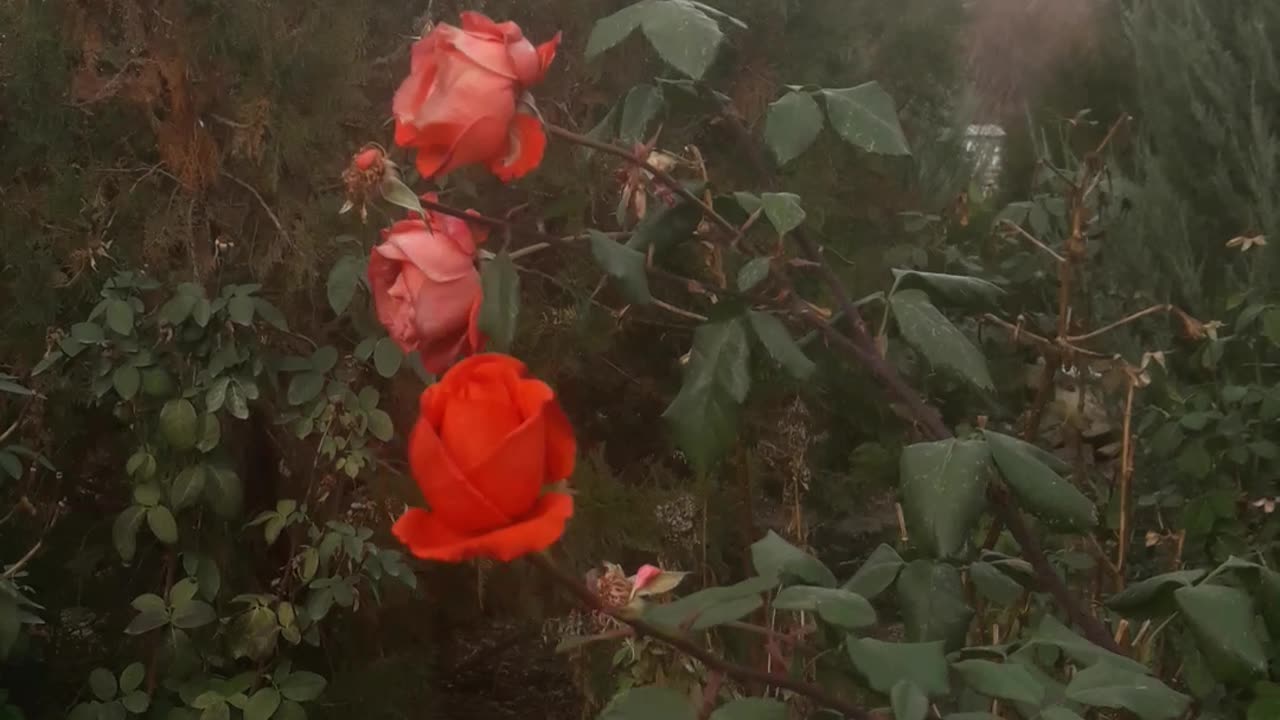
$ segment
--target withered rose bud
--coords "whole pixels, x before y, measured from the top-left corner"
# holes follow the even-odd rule
[[[339,213],[343,213],[358,207],[362,221],[367,218],[367,204],[379,195],[379,189],[385,177],[394,170],[395,164],[387,158],[385,152],[380,146],[369,144],[353,155],[350,164],[343,173],[347,201]]]

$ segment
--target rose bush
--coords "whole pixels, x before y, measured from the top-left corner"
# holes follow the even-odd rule
[[[396,143],[416,150],[416,166],[423,177],[441,176],[465,165],[484,164],[504,182],[523,176],[540,164],[547,141],[540,122],[521,97],[526,89],[540,82],[555,56],[560,35],[535,48],[514,22],[496,23],[480,13],[464,12],[461,16],[461,28],[442,23],[413,45],[410,74],[396,92],[393,103]]]
[[[419,416],[410,438],[409,458],[412,473],[429,509],[410,508],[393,526],[394,535],[420,558],[456,562],[481,555],[505,561],[544,549],[559,539],[574,509],[571,496],[552,488],[573,472],[576,447],[574,433],[550,386],[527,376],[524,364],[507,355],[480,354],[461,361],[421,394]]]
[[[477,245],[485,240],[483,232],[474,229],[464,220],[427,211],[425,215],[400,221],[383,231],[384,242],[375,247],[370,257],[368,277],[378,319],[395,342],[406,352],[418,351],[424,366],[431,373],[439,374],[460,356],[475,354],[485,342],[476,325],[482,296],[480,278],[474,263]]]

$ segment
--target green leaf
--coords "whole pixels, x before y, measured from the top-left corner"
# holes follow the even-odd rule
[[[662,111],[665,105],[665,100],[661,88],[650,84],[641,84],[632,88],[628,93],[623,103],[619,129],[619,140],[627,147],[648,140],[648,129],[653,121]]]
[[[1125,670],[1105,662],[1101,662],[1076,673],[1066,688],[1066,695],[1069,700],[1090,706],[1129,710],[1143,720],[1171,720],[1182,716],[1189,705],[1191,698],[1172,690],[1155,678]]]
[[[287,397],[289,404],[295,406],[304,404],[316,398],[324,389],[326,382],[325,376],[320,372],[302,372],[292,376],[288,386]]]
[[[597,21],[590,33],[584,55],[589,60],[618,44],[640,26],[651,6],[659,0],[643,0]]]
[[[973,659],[953,663],[952,667],[958,671],[965,682],[972,690],[987,696],[1038,706],[1044,701],[1045,689],[1030,673],[1024,666],[1016,663],[998,663],[985,660]]]
[[[645,618],[654,624],[669,628],[680,628],[688,623],[693,630],[702,630],[728,622],[736,621],[756,610],[763,605],[761,594],[777,586],[777,580],[770,577],[756,577],[728,586],[710,588],[688,595],[673,602],[648,606],[645,612]]]
[[[226,394],[225,405],[228,411],[233,417],[243,420],[249,418],[249,410],[245,393],[238,383],[233,382],[228,388]]]
[[[281,703],[281,694],[275,687],[264,687],[257,690],[249,699],[243,710],[243,720],[269,720]]]
[[[174,516],[168,507],[158,505],[147,509],[146,516],[148,525],[156,539],[165,544],[175,544],[178,540],[178,531]]]
[[[839,589],[809,586],[792,586],[781,589],[772,606],[780,610],[815,612],[826,622],[848,630],[852,630],[874,625],[876,621],[876,613],[871,604],[864,598],[850,591]]]
[[[760,197],[764,213],[779,235],[785,235],[801,225],[806,218],[806,214],[800,203],[800,197],[792,193],[763,193]]]
[[[194,406],[187,400],[183,398],[167,401],[161,410],[159,418],[160,428],[163,437],[169,445],[178,450],[188,450],[194,447],[198,439],[199,423]]]
[[[146,633],[169,624],[170,619],[167,610],[163,608],[157,609],[151,608],[141,611],[129,624],[124,630],[125,634],[133,636]]]
[[[723,35],[716,21],[705,14],[695,5],[685,0],[661,0],[650,5],[644,16],[641,24],[643,32],[662,59],[682,73],[695,80],[701,79],[716,57]]]
[[[904,514],[910,535],[926,552],[935,557],[948,557],[956,555],[966,546],[977,520],[986,506],[986,490],[992,471],[991,454],[985,442],[951,439],[943,441],[913,444],[903,449],[900,461],[900,471]]]
[[[347,255],[338,259],[332,267],[328,276],[326,286],[327,297],[330,307],[335,315],[342,315],[350,305],[363,276],[368,258],[352,255]]]
[[[375,368],[380,376],[386,378],[391,378],[399,371],[404,356],[400,347],[387,336],[378,340],[374,348],[373,356]]]
[[[963,585],[959,572],[952,566],[927,560],[917,560],[908,564],[899,574],[896,585],[908,642],[943,641],[951,650],[962,646],[973,612],[965,602]]]
[[[787,704],[776,700],[760,698],[741,698],[726,703],[711,713],[708,720],[787,720]]]
[[[1058,706],[1042,709],[1038,720],[1085,720],[1079,715],[1067,708]]]
[[[909,680],[903,679],[894,684],[890,692],[890,698],[895,720],[924,720],[929,712],[929,702],[928,698],[921,689]]]
[[[195,629],[213,622],[217,616],[213,607],[205,602],[193,599],[176,605],[173,610],[172,623],[175,627],[186,629]]]
[[[891,643],[869,638],[856,638],[850,635],[846,643],[846,649],[855,667],[867,680],[872,689],[885,694],[890,694],[897,683],[904,679],[913,683],[928,696],[935,697],[945,695],[949,692],[948,667],[941,642],[918,643]]]
[[[219,419],[216,415],[210,413],[202,416],[200,422],[200,440],[197,442],[196,449],[204,453],[210,452],[217,447],[221,439],[221,427]]]
[[[1069,481],[1060,476],[1034,455],[1026,451],[1024,443],[1006,435],[984,430],[993,457],[1005,480],[1023,505],[1031,512],[1045,521],[1062,524],[1081,529],[1087,529],[1097,524],[1097,514],[1094,504]]]
[[[1002,297],[1006,294],[1002,288],[988,281],[977,277],[929,272],[894,268],[892,272],[897,287],[901,289],[917,288],[926,291],[936,301],[944,301],[965,307],[982,307],[987,308],[997,306]]]
[[[1195,636],[1198,647],[1205,656],[1215,677],[1229,684],[1246,685],[1257,676],[1265,676],[1267,671],[1267,657],[1254,624],[1256,609],[1252,598],[1244,590],[1218,585],[1201,584],[1196,586],[1180,588],[1174,592],[1175,601]]]
[[[652,686],[627,689],[618,694],[606,707],[596,720],[696,720],[696,710],[686,696],[672,689]]]
[[[868,152],[889,155],[911,155],[910,150],[898,119],[897,110],[893,100],[876,82],[869,82],[852,88],[823,90],[828,116],[833,128],[845,141]]]
[[[122,698],[121,703],[126,710],[131,713],[139,716],[149,710],[151,699],[147,692],[138,691],[131,691]]]
[[[595,230],[589,232],[593,257],[606,273],[618,280],[624,297],[629,303],[646,304],[653,301],[648,285],[644,254],[628,247]]]
[[[314,351],[309,359],[310,368],[315,372],[323,374],[329,372],[336,366],[339,356],[337,349],[330,345],[326,345],[318,348]]]
[[[695,332],[693,343],[681,390],[662,416],[673,432],[676,442],[697,472],[706,473],[723,456],[735,439],[739,408],[750,390],[749,349],[746,334],[739,318],[701,325]]]
[[[90,688],[94,695],[102,702],[107,702],[111,700],[116,696],[118,688],[116,678],[109,670],[100,667],[92,670],[89,676],[89,682]]]
[[[1097,646],[1080,636],[1050,614],[1045,614],[1033,633],[1030,644],[1052,646],[1060,649],[1073,660],[1082,665],[1092,665],[1104,661],[1108,664],[1135,673],[1146,674],[1150,671],[1141,663]]]
[[[141,384],[141,373],[138,368],[131,366],[120,366],[115,369],[112,376],[113,387],[121,399],[130,400],[137,394]]]
[[[368,428],[370,433],[376,438],[384,442],[389,442],[394,436],[394,427],[393,422],[389,414],[379,409],[374,409],[368,413]]]
[[[133,505],[121,512],[116,518],[113,524],[112,534],[114,546],[124,562],[131,562],[136,552],[136,535],[142,521],[146,509],[141,506]]]
[[[246,327],[252,324],[255,310],[255,305],[251,296],[243,295],[235,295],[229,299],[227,307],[229,316],[232,322]]]
[[[651,247],[659,253],[689,240],[693,235],[702,219],[701,209],[695,204],[681,200],[673,206],[659,204],[657,208],[651,208],[635,229],[631,237],[626,243],[626,247],[642,253],[647,253]]]
[[[817,366],[807,357],[792,337],[783,323],[771,314],[750,310],[745,314],[755,334],[770,355],[797,380],[805,381],[810,380]]]
[[[23,474],[23,464],[19,458],[11,452],[5,451],[0,451],[0,470],[2,470],[14,479],[20,479]]]
[[[804,583],[829,588],[835,587],[836,579],[830,570],[816,558],[791,544],[772,530],[764,538],[754,543],[750,548],[753,565],[756,571],[761,577],[777,579],[782,582],[792,578],[798,579]]]
[[[911,289],[895,292],[889,299],[894,317],[905,340],[935,366],[949,370],[981,390],[993,390],[994,385],[988,370],[986,360],[977,347],[934,306],[923,291]]]
[[[118,299],[107,300],[105,315],[107,326],[119,335],[128,336],[133,333],[135,318],[133,309],[129,301]]]
[[[126,667],[121,673],[119,679],[120,690],[126,693],[130,693],[137,689],[145,678],[145,666],[139,662],[134,662]]]
[[[282,695],[287,699],[299,702],[304,702],[314,700],[322,694],[327,684],[325,678],[315,673],[304,671],[297,671],[291,673],[279,686]]]
[[[854,575],[842,587],[869,600],[876,597],[894,582],[905,563],[893,548],[884,543],[877,547]]]
[[[231,714],[229,705],[224,701],[220,699],[203,710],[200,716],[199,720],[230,720]]]
[[[739,290],[746,293],[769,276],[771,257],[757,257],[744,264],[738,273],[737,282]]]
[[[160,309],[158,317],[162,323],[175,326],[182,324],[192,313],[200,298],[187,294],[178,294],[165,303]]]
[[[396,173],[387,173],[384,177],[380,190],[382,196],[387,202],[424,216],[425,214],[418,196],[415,192],[400,179]]]
[[[1170,597],[1176,588],[1193,584],[1205,576],[1208,572],[1200,568],[1164,573],[1132,584],[1119,593],[1113,595],[1104,602],[1104,606],[1121,613],[1132,613],[1141,612],[1152,605]]]
[[[1024,589],[1017,581],[1005,574],[989,563],[983,562],[974,562],[969,567],[969,576],[977,590],[985,597],[1000,606],[1007,607],[1014,605],[1022,596]]]
[[[1246,720],[1274,720],[1280,717],[1280,685],[1268,682],[1260,682],[1255,687],[1255,699],[1249,706]]]
[[[288,332],[288,322],[284,315],[275,305],[263,298],[257,297],[253,297],[253,303],[257,316],[264,320],[273,327],[283,332]]]
[[[478,318],[478,327],[488,340],[493,351],[508,352],[514,342],[520,305],[520,282],[516,267],[506,252],[502,251],[495,258],[484,263],[481,270],[482,300]]]
[[[217,378],[211,382],[205,396],[206,407],[206,411],[210,413],[216,412],[222,408],[225,403],[228,387],[232,379],[227,376],[222,376]]]
[[[1264,568],[1260,572],[1258,595],[1265,623],[1273,638],[1280,637],[1280,573]]]
[[[170,504],[174,510],[180,511],[195,504],[203,492],[206,479],[206,473],[203,465],[194,465],[186,468],[175,477],[170,487],[169,498]]]
[[[817,139],[824,122],[821,109],[810,93],[796,91],[789,93],[771,104],[766,119],[764,134],[765,140],[780,166],[786,164],[804,152]]]

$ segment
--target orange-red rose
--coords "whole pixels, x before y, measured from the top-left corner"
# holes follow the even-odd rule
[[[368,277],[378,319],[395,342],[406,352],[418,351],[424,366],[431,373],[440,374],[457,358],[479,352],[484,342],[476,323],[482,299],[480,278],[474,262],[477,244],[485,240],[465,220],[429,212],[425,220],[417,217],[400,221],[383,231],[384,242],[375,247],[370,257]]]
[[[461,28],[442,23],[413,45],[410,74],[397,91],[393,103],[396,144],[417,149],[416,164],[422,177],[440,176],[465,165],[483,164],[505,182],[524,175],[540,164],[547,142],[539,120],[520,106],[523,91],[541,81],[555,55],[560,35],[535,48],[523,35],[522,30],[512,22],[496,23],[480,13],[464,12],[461,16]]]
[[[572,474],[576,449],[573,431],[549,386],[527,376],[524,364],[508,355],[480,354],[458,363],[421,395],[419,417],[410,438],[410,468],[429,509],[410,508],[393,526],[394,535],[418,557],[453,562],[475,557],[488,557],[503,561],[550,547],[562,534],[574,508],[571,496],[552,487]]]

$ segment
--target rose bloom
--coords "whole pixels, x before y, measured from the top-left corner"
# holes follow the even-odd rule
[[[484,232],[473,230],[467,221],[427,211],[426,219],[415,216],[398,222],[383,231],[384,242],[375,247],[370,257],[368,277],[378,319],[392,338],[406,353],[418,351],[426,371],[436,374],[443,372],[457,358],[479,352],[484,340],[476,325],[482,298],[480,278],[474,262],[477,244],[485,241]]]
[[[511,356],[481,353],[458,363],[421,395],[419,416],[410,438],[409,459],[412,473],[429,509],[410,508],[393,526],[394,535],[419,558],[458,562],[477,556],[505,561],[549,547],[561,536],[574,508],[571,496],[552,487],[572,474],[576,448],[573,431],[550,386],[526,376],[526,367]]]
[[[520,28],[512,22],[496,23],[480,13],[464,12],[461,16],[461,28],[442,23],[413,45],[410,75],[397,90],[393,103],[396,144],[416,149],[416,166],[424,178],[442,175],[465,165],[483,164],[505,182],[527,174],[541,162],[547,140],[538,119],[517,106],[524,91],[542,80],[556,53],[560,35],[535,48],[524,36]]]

